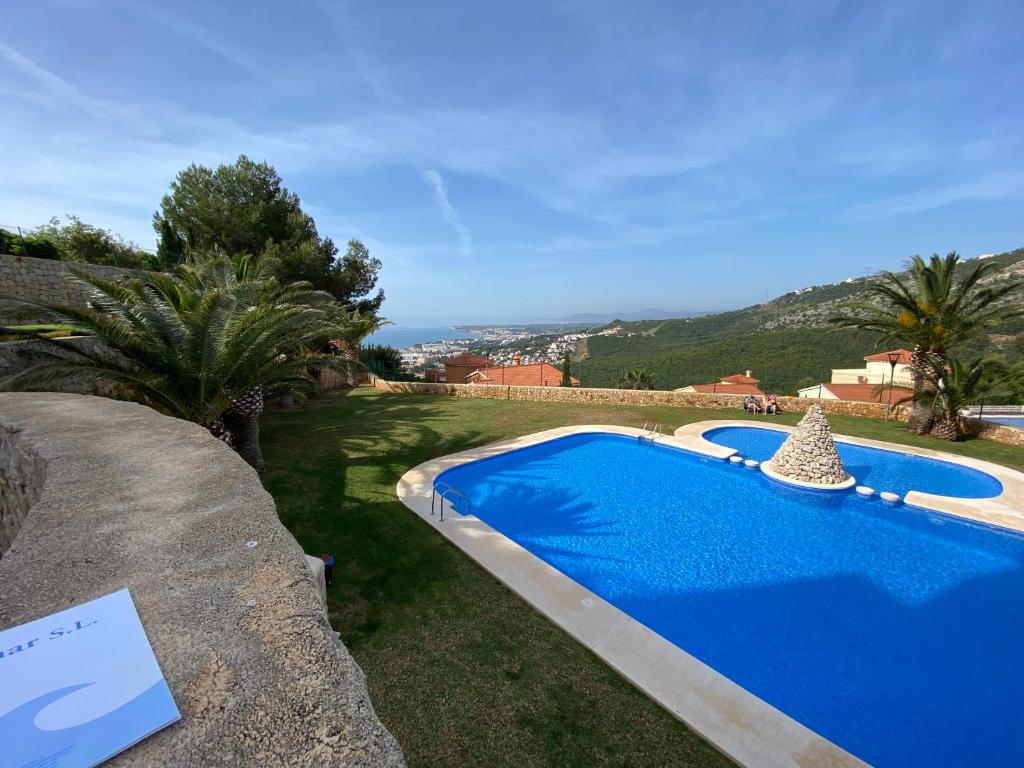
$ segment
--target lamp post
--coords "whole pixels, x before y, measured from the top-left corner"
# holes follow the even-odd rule
[[[887,410],[886,415],[886,421],[888,421],[891,412],[892,402],[892,397],[894,382],[894,371],[902,352],[895,351],[886,353],[891,370],[890,377],[890,385]]]

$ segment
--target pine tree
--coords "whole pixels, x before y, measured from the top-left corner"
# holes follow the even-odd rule
[[[566,350],[563,357],[562,364],[562,375],[560,383],[560,386],[565,387],[572,387],[571,366],[571,361],[570,352]]]

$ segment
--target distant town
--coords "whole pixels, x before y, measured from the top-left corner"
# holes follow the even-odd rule
[[[464,353],[486,356],[497,366],[512,365],[517,358],[523,364],[547,363],[559,364],[566,351],[574,354],[580,341],[598,332],[591,325],[571,323],[554,324],[526,324],[522,325],[454,326],[454,330],[473,334],[473,338],[424,342],[401,348],[402,363],[406,371],[422,376],[427,370],[440,368],[445,359]]]

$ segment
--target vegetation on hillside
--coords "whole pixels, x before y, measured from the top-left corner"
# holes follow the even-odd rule
[[[721,377],[752,369],[762,386],[779,393],[795,392],[798,383],[829,381],[831,368],[863,367],[863,356],[881,350],[877,331],[830,328],[828,320],[841,312],[842,305],[863,298],[866,285],[864,279],[794,291],[769,302],[739,310],[696,318],[611,323],[604,329],[613,333],[587,338],[586,357],[580,367],[585,387],[616,387],[626,370],[643,366],[656,375],[659,389],[671,389],[695,383],[711,383]],[[1000,354],[1008,363],[1024,360],[1024,320],[1018,318],[1003,321],[980,336],[963,343],[960,352],[965,358]],[[985,279],[995,281],[1024,276],[1024,248],[987,259],[993,265],[992,274]]]
[[[85,223],[77,217],[69,215],[63,223],[56,217],[29,234],[0,229],[0,253],[28,256],[38,258],[105,265],[137,269],[155,269],[161,266],[155,256],[143,250],[136,244],[126,240],[111,232]]]
[[[642,390],[650,390],[654,388],[655,378],[654,374],[643,367],[626,370],[618,386],[623,389]]]

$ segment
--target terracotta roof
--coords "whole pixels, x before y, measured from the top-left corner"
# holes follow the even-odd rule
[[[758,396],[763,396],[764,392],[752,384],[741,383],[735,384],[723,384],[699,384],[691,385],[692,389],[699,393],[729,394],[736,395],[745,395],[750,394]]]
[[[720,381],[723,383],[732,384],[740,384],[755,385],[759,383],[759,379],[740,374],[737,374],[726,377],[722,377]]]
[[[473,371],[465,377],[467,383],[474,384],[500,384],[522,386],[560,386],[562,371],[553,365],[543,362],[541,363],[527,364],[499,367],[489,367]],[[573,386],[577,386],[581,383],[576,377],[572,377]]]
[[[902,348],[874,354],[864,357],[864,360],[868,362],[889,362],[888,354],[891,352],[899,353],[898,364],[909,364],[912,355],[911,351]]]
[[[876,402],[889,403],[889,386],[870,384],[822,384],[823,388],[829,391],[840,400],[862,402]],[[892,391],[892,403],[896,403],[903,398],[911,396],[913,392],[910,388],[894,387]]]
[[[492,362],[489,358],[483,356],[466,353],[444,360],[445,366],[468,367],[486,368],[494,366]]]

